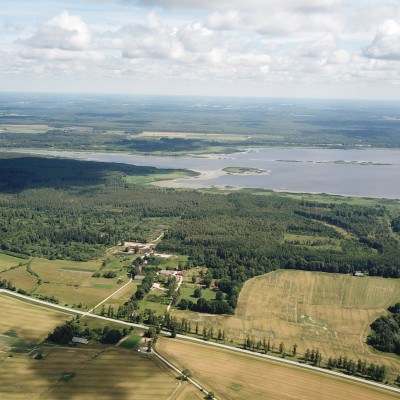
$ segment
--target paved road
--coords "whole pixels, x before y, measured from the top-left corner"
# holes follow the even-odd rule
[[[88,312],[75,309],[48,302],[24,295],[11,291],[4,289],[0,289],[0,293],[3,292],[16,297],[22,298],[22,299],[41,304],[54,308],[74,314],[78,314],[83,316],[87,316],[104,320],[111,322],[118,323],[125,325],[139,328],[144,329],[149,329],[149,327],[145,325],[127,322],[106,317],[90,313],[89,315]]]
[[[305,368],[348,379],[366,384],[400,393],[400,389],[388,386],[375,382],[347,375],[337,372],[285,359],[276,357],[270,355],[257,353],[252,351],[233,347],[226,345],[188,336],[177,333],[177,337],[183,339],[221,348],[246,354],[292,365],[301,368]],[[149,329],[149,327],[145,325],[127,322],[84,312],[44,301],[4,289],[0,289],[0,293],[2,292],[31,301],[75,314],[86,315],[90,317],[97,318],[111,322],[118,323],[129,326],[136,327],[143,329]],[[171,333],[162,329],[161,333],[168,335]],[[173,365],[168,362],[166,364],[170,366]],[[176,367],[172,368],[179,371]]]

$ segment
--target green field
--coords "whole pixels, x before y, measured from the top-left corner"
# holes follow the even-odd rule
[[[31,262],[31,269],[42,279],[42,284],[37,286],[33,293],[39,295],[54,297],[59,300],[61,304],[81,304],[90,308],[97,304],[102,300],[121,287],[129,279],[125,272],[121,271],[117,273],[117,277],[110,279],[92,277],[94,271],[100,268],[100,261],[82,262],[77,262],[57,260],[35,259]],[[120,275],[123,283],[116,284]],[[22,284],[20,287],[25,288]]]
[[[330,356],[334,357],[345,356],[354,360],[363,359],[370,363],[386,364],[388,372],[393,379],[400,370],[400,357],[386,355],[378,353],[366,345],[366,338],[369,332],[369,326],[376,318],[385,313],[388,306],[400,301],[400,281],[395,279],[387,279],[379,277],[354,277],[349,275],[290,270],[280,270],[251,279],[246,282],[240,294],[238,305],[234,316],[222,316],[204,315],[187,311],[174,310],[173,314],[179,319],[184,317],[193,322],[199,322],[199,332],[202,332],[202,327],[225,330],[227,339],[241,345],[247,335],[257,340],[269,339],[276,350],[281,341],[289,350],[294,344],[298,344],[298,354],[302,356],[307,348],[320,350],[325,360]]]
[[[21,263],[25,263],[28,261],[19,258],[0,253],[0,271],[4,271],[10,268],[11,267],[16,266]]]
[[[274,399],[278,400],[311,399],[337,400],[341,399],[362,400],[381,400],[398,399],[399,394],[360,383],[333,376],[327,374],[256,357],[197,343],[175,339],[160,338],[157,344],[157,351],[179,368],[187,368],[192,371],[192,377],[207,389],[213,391],[218,399],[224,400],[245,399]]]
[[[32,292],[37,286],[37,278],[28,272],[26,266],[24,265],[17,268],[10,269],[0,274],[1,278],[12,282],[12,283],[17,289],[22,288],[28,292]]]
[[[316,250],[322,250],[320,251],[328,250],[341,251],[340,240],[337,239],[312,236],[308,235],[290,234],[285,234],[284,239],[285,243],[291,243],[300,246],[306,246],[311,247]]]
[[[119,347],[130,349],[135,349],[138,344],[142,338],[142,337],[136,334],[132,334],[126,338],[120,345]]]
[[[135,184],[140,184],[140,185],[153,183],[154,182],[170,180],[181,179],[192,177],[198,175],[198,173],[188,170],[179,170],[163,169],[159,169],[154,173],[144,173],[143,175],[137,174],[133,176],[127,176],[126,179],[128,183]]]
[[[183,283],[181,286],[180,291],[180,295],[178,301],[179,303],[180,299],[185,299],[190,300],[196,303],[198,299],[193,296],[194,290],[200,285],[196,284],[188,283]],[[209,288],[201,288],[201,297],[207,300],[210,300],[215,299],[216,294],[217,293]]]

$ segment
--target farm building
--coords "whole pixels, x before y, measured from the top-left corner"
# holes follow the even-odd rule
[[[89,340],[84,338],[76,337],[74,336],[71,341],[74,343],[88,344]]]
[[[354,274],[354,276],[363,277],[364,277],[364,273],[360,271],[356,271]]]
[[[134,278],[134,280],[142,280],[146,277],[143,275],[135,275]]]
[[[160,273],[158,274],[169,276],[171,275],[171,271],[169,270],[162,270],[158,272]]]

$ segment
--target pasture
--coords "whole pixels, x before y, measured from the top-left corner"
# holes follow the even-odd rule
[[[0,253],[0,270],[1,272],[6,270],[21,263],[25,263],[28,261],[16,257],[7,255],[2,253]]]
[[[1,278],[12,282],[12,283],[17,289],[22,288],[28,292],[32,291],[36,288],[37,284],[37,278],[28,272],[26,265],[22,265],[22,266],[15,268],[10,269],[0,274]]]
[[[338,377],[270,360],[261,359],[254,356],[237,353],[229,350],[219,349],[203,344],[168,338],[160,338],[157,343],[157,351],[180,369],[187,368],[192,371],[192,377],[207,389],[213,391],[219,400],[250,399],[275,399],[279,400],[306,399],[331,400],[344,399],[361,400],[385,400],[398,399],[399,394]]]
[[[376,318],[385,313],[388,306],[400,301],[400,280],[377,277],[354,277],[349,275],[290,270],[280,270],[248,280],[240,294],[235,316],[206,315],[184,311],[173,310],[173,314],[179,319],[184,317],[193,322],[198,320],[201,333],[203,327],[225,330],[227,340],[231,340],[238,345],[242,344],[246,336],[259,340],[270,340],[276,351],[281,342],[290,350],[294,344],[298,345],[297,355],[302,357],[307,349],[319,349],[325,361],[330,357],[346,356],[356,361],[360,358],[367,361],[387,365],[389,374],[394,378],[400,370],[400,357],[390,357],[378,353],[366,345],[366,338],[369,332],[369,326]]]
[[[89,308],[97,304],[116,290],[129,280],[125,272],[121,271],[116,278],[109,279],[92,277],[93,272],[99,268],[100,264],[98,261],[86,262],[77,262],[56,260],[34,259],[31,264],[31,268],[39,277],[43,282],[33,293],[51,297],[53,296],[60,301],[61,304],[77,304],[81,303]],[[119,276],[122,278],[122,282],[117,284]]]

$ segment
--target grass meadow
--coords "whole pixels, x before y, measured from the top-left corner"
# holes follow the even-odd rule
[[[157,349],[161,355],[169,360],[180,369],[187,368],[192,371],[192,377],[207,389],[213,391],[219,400],[250,399],[272,399],[281,400],[304,399],[333,400],[343,399],[362,400],[385,400],[398,399],[398,393],[388,391],[319,372],[270,360],[261,359],[254,356],[242,354],[201,344],[176,339],[160,338],[157,343]]]
[[[127,274],[123,271],[114,278],[110,279],[104,278],[96,278],[92,277],[93,272],[97,270],[100,266],[99,261],[83,262],[79,262],[56,260],[34,259],[31,264],[31,269],[39,276],[43,283],[37,287],[33,293],[51,297],[53,296],[60,301],[61,304],[77,304],[81,303],[89,308],[97,304],[116,290],[129,280]],[[120,275],[122,280],[120,284],[116,284]]]
[[[19,258],[0,253],[0,270],[1,272],[6,270],[21,263],[25,263],[28,261]]]
[[[28,272],[25,264],[17,268],[10,269],[0,274],[1,278],[12,282],[12,283],[17,289],[22,288],[28,292],[32,292],[37,286],[37,278]]]
[[[256,277],[246,282],[241,292],[235,316],[223,316],[207,315],[176,310],[172,313],[179,319],[184,317],[193,322],[199,322],[199,333],[204,326],[213,328],[215,334],[218,329],[225,330],[226,338],[234,345],[241,345],[247,335],[257,340],[269,339],[276,350],[282,341],[288,351],[294,344],[298,345],[297,354],[302,357],[307,349],[319,349],[324,358],[346,356],[356,361],[360,359],[380,364],[385,362],[392,377],[396,377],[396,373],[400,371],[400,357],[384,355],[375,351],[365,343],[369,330],[369,326],[376,318],[385,313],[388,306],[400,301],[400,280],[377,277],[354,277],[349,275],[290,270],[280,270]]]

